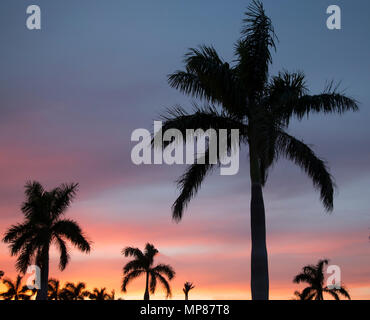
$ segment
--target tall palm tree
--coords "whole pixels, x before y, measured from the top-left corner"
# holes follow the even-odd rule
[[[48,280],[48,300],[61,300],[62,289],[60,283],[60,281],[52,278]]]
[[[342,113],[349,110],[354,111],[358,109],[356,101],[338,92],[333,86],[329,86],[320,94],[310,95],[306,85],[303,73],[290,73],[285,71],[269,79],[268,71],[272,61],[270,51],[275,48],[276,37],[270,19],[266,16],[262,3],[254,0],[246,14],[241,38],[236,44],[236,61],[231,65],[222,60],[213,47],[202,46],[198,49],[191,49],[185,56],[185,70],[172,73],[168,79],[170,85],[184,93],[204,101],[205,107],[195,106],[194,113],[189,113],[181,107],[175,107],[163,116],[162,133],[171,128],[179,131],[188,142],[187,129],[192,130],[200,129],[204,130],[213,129],[218,133],[220,129],[227,129],[229,141],[231,138],[231,129],[239,129],[240,143],[248,145],[251,186],[251,198],[250,209],[252,249],[251,256],[251,290],[253,299],[268,299],[269,286],[264,203],[262,189],[266,182],[269,168],[281,155],[292,161],[304,170],[313,181],[314,186],[319,189],[324,208],[330,212],[333,208],[333,180],[324,161],[318,157],[308,145],[287,133],[287,128],[292,117],[300,119],[313,113]],[[177,221],[181,220],[185,208],[198,191],[205,177],[215,166],[219,165],[222,158],[218,158],[215,165],[210,162],[210,150],[206,148],[202,161],[189,166],[178,182],[180,194],[172,206],[173,218]],[[163,149],[177,141],[161,143]],[[153,139],[152,144],[154,148],[162,147],[155,142],[160,139]],[[234,150],[229,142],[229,151]]]
[[[114,291],[113,289],[112,294],[110,294],[106,292],[106,288],[104,288],[100,289],[96,288],[92,291],[94,292],[89,293],[89,295],[88,295],[91,300],[114,300]]]
[[[301,300],[313,300],[311,299],[319,300],[324,300],[323,293],[327,293],[331,295],[335,300],[340,300],[340,295],[344,296],[345,298],[350,299],[350,296],[347,290],[342,286],[339,288],[328,288],[326,285],[324,288],[324,281],[325,279],[323,270],[324,266],[328,264],[328,260],[319,260],[316,265],[308,265],[302,268],[302,272],[294,277],[293,282],[298,283],[304,282],[310,285],[304,289],[301,294]]]
[[[183,291],[185,295],[185,300],[188,300],[188,295],[190,290],[194,289],[196,287],[192,284],[194,283],[189,282],[185,282],[184,286]]]
[[[26,200],[23,204],[21,209],[25,219],[23,223],[17,224],[10,227],[5,234],[3,241],[10,244],[11,255],[18,255],[16,266],[21,273],[25,273],[32,260],[41,268],[41,287],[37,294],[37,300],[47,300],[49,267],[49,249],[52,244],[56,245],[60,252],[60,257],[59,266],[60,270],[64,270],[68,263],[70,258],[66,242],[67,239],[76,247],[83,252],[90,252],[90,244],[84,235],[78,224],[73,220],[63,218],[64,213],[70,205],[77,191],[78,184],[63,184],[59,187],[55,188],[47,192],[39,182],[28,182],[25,187]]]
[[[77,284],[71,283],[73,282],[67,282],[61,293],[61,300],[83,300],[87,297],[89,296],[89,292],[85,290],[86,288],[86,284],[82,282],[78,282]]]
[[[160,264],[154,267],[153,268],[154,258],[159,252],[152,244],[147,243],[144,252],[137,248],[127,247],[122,250],[122,254],[126,257],[134,257],[134,259],[126,264],[123,269],[124,275],[122,286],[122,291],[127,292],[127,285],[134,279],[144,274],[146,278],[146,285],[145,289],[144,300],[150,300],[150,295],[155,293],[157,282],[160,282],[166,291],[166,296],[167,298],[171,296],[171,289],[168,280],[172,280],[176,273],[170,265]]]
[[[0,293],[0,298],[2,298],[5,300],[30,300],[34,293],[32,290],[28,289],[28,287],[26,286],[22,286],[22,276],[18,275],[16,281],[13,282],[11,279],[3,279],[3,284],[7,287],[7,291]]]

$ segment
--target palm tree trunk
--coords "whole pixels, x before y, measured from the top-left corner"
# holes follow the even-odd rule
[[[188,293],[186,291],[185,296],[185,300],[188,300]]]
[[[147,272],[146,275],[146,287],[144,296],[144,300],[150,300],[149,291],[149,272]]]
[[[48,292],[48,286],[49,266],[49,249],[47,249],[44,254],[42,259],[41,274],[41,288],[37,292],[36,300],[47,300]]]
[[[268,258],[267,254],[266,241],[265,211],[263,197],[261,180],[260,175],[260,170],[257,157],[256,158],[255,154],[250,146],[250,164],[251,188],[251,237],[252,241],[251,264],[251,291],[253,300],[268,300],[269,294]]]

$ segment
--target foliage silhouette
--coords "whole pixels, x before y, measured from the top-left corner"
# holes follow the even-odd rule
[[[63,289],[61,288],[60,281],[52,278],[48,280],[48,300],[62,300],[63,294],[62,296]]]
[[[115,293],[113,289],[111,293],[112,294],[110,294],[106,292],[106,288],[103,288],[101,289],[96,288],[92,291],[94,292],[89,293],[88,297],[92,300],[114,300],[115,296]]]
[[[324,300],[323,292],[329,294],[336,300],[340,300],[340,295],[344,296],[345,298],[350,299],[350,296],[347,290],[342,286],[339,288],[329,288],[326,286],[324,286],[324,281],[325,279],[323,270],[324,266],[328,264],[328,260],[324,259],[325,260],[319,260],[316,265],[308,265],[302,268],[302,272],[294,277],[293,282],[298,283],[304,282],[310,285],[303,290],[302,291],[299,296],[301,300]]]
[[[90,293],[86,290],[85,291],[86,285],[84,282],[79,282],[75,284],[71,282],[67,282],[60,295],[61,300],[83,300],[87,297],[88,297]]]
[[[325,162],[317,156],[308,145],[287,133],[289,122],[294,117],[300,120],[314,113],[340,113],[359,110],[356,101],[346,96],[330,85],[320,94],[310,95],[306,85],[304,74],[284,71],[269,79],[269,67],[272,62],[271,49],[275,50],[276,37],[270,18],[266,16],[262,3],[254,0],[245,16],[241,37],[235,48],[236,62],[233,66],[222,60],[213,47],[203,46],[197,49],[191,49],[185,56],[185,70],[176,72],[168,76],[169,85],[182,92],[205,102],[205,107],[195,106],[193,114],[180,107],[171,108],[163,117],[163,132],[169,129],[178,129],[187,142],[187,129],[216,129],[228,129],[230,141],[230,129],[239,129],[240,143],[248,146],[251,184],[251,236],[252,240],[251,263],[251,290],[253,299],[268,299],[269,288],[268,263],[266,244],[265,210],[262,189],[266,182],[269,170],[279,157],[284,157],[295,163],[312,179],[314,187],[319,189],[322,202],[326,210],[331,211],[333,207],[334,182]],[[178,181],[180,194],[172,206],[173,219],[180,221],[186,207],[198,191],[205,178],[216,165],[207,163],[203,164],[197,163],[190,165]],[[157,139],[152,139],[153,148],[161,148],[156,143]],[[209,149],[204,153],[204,158],[209,159]],[[164,149],[174,141],[162,144]],[[229,151],[233,151],[230,142]]]
[[[295,297],[295,298],[291,300],[312,300],[314,296],[314,294],[307,294],[304,292],[295,291],[294,293]]]
[[[7,291],[0,293],[0,298],[4,299],[5,300],[30,300],[35,293],[35,292],[31,290],[26,286],[22,286],[21,282],[22,282],[23,277],[19,275],[18,274],[16,281],[13,282],[11,279],[3,279],[3,284],[7,287]]]
[[[90,252],[90,244],[84,235],[78,224],[73,220],[63,218],[64,213],[70,205],[77,191],[78,184],[63,184],[59,187],[55,188],[47,192],[39,182],[28,182],[25,187],[26,200],[22,206],[22,213],[24,214],[25,222],[11,226],[5,234],[3,241],[9,245],[12,256],[18,255],[16,266],[21,273],[25,273],[34,258],[35,264],[41,267],[41,288],[37,294],[36,300],[46,300],[48,291],[49,257],[49,247],[54,243],[60,251],[59,269],[64,270],[70,259],[66,242],[67,239],[82,252]]]
[[[196,287],[192,284],[194,283],[189,282],[185,282],[184,286],[183,291],[185,295],[185,300],[188,300],[189,295],[189,291],[195,288]]]
[[[134,279],[145,274],[146,280],[146,284],[144,296],[144,300],[150,300],[150,294],[154,294],[156,289],[157,283],[159,281],[165,289],[167,298],[171,296],[171,289],[168,281],[173,279],[176,273],[170,265],[160,264],[154,267],[153,268],[154,258],[158,253],[158,250],[151,244],[147,243],[144,252],[137,248],[127,247],[122,250],[122,254],[126,257],[134,257],[134,259],[127,263],[123,268],[124,276],[122,284],[122,291],[127,293],[127,285]]]

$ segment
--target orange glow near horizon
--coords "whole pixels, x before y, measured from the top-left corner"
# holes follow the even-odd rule
[[[245,238],[245,244],[237,243],[232,239],[222,244],[222,238],[209,237],[202,235],[203,229],[200,225],[191,229],[196,236],[187,242],[187,237],[190,226],[186,223],[173,233],[169,230],[166,237],[155,232],[149,237],[151,225],[131,224],[129,232],[121,232],[121,225],[104,224],[100,222],[95,224],[86,224],[85,231],[90,236],[94,235],[93,251],[88,255],[83,254],[74,249],[71,252],[71,260],[66,270],[62,272],[58,270],[57,253],[53,248],[51,252],[50,271],[50,277],[59,279],[63,285],[66,282],[86,282],[88,290],[106,287],[108,292],[114,289],[117,298],[142,300],[145,285],[143,278],[135,279],[128,287],[128,293],[122,293],[120,289],[122,278],[122,266],[130,260],[119,254],[124,244],[143,248],[145,243],[144,238],[156,238],[153,242],[161,252],[156,258],[156,263],[167,263],[173,266],[177,273],[176,277],[171,283],[173,299],[183,300],[182,286],[185,281],[193,281],[196,287],[190,293],[190,299],[250,299],[249,273],[249,240]],[[350,248],[355,255],[362,251],[360,238],[354,234],[349,237],[330,244],[329,239],[335,235],[322,235],[321,239],[310,239],[309,235],[292,233],[287,237],[282,238],[277,234],[272,234],[269,238],[270,276],[270,299],[292,299],[294,291],[302,289],[303,285],[293,284],[291,280],[305,263],[316,263],[317,259],[324,257],[328,251],[334,256],[344,248]],[[364,282],[361,274],[366,274],[370,271],[366,267],[367,257],[354,256],[352,262],[357,264],[358,268],[336,259],[332,263],[339,263],[344,266],[342,272],[343,281],[350,292],[352,299],[370,299],[370,280]],[[0,244],[0,266],[5,272],[5,276],[15,280],[16,274],[14,267],[15,257],[9,257],[8,250],[5,244]],[[165,299],[164,292],[159,284],[156,293],[150,299]],[[288,255],[296,256],[297,260],[293,263],[285,262]],[[2,225],[2,233],[6,226]],[[137,241],[129,241],[136,237]],[[177,225],[171,225],[175,229]]]

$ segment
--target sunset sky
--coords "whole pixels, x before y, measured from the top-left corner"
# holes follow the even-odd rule
[[[196,198],[191,202],[181,222],[177,224],[171,220],[171,206],[178,194],[175,182],[186,166],[151,165],[139,166],[132,164],[130,154],[134,144],[130,140],[131,132],[139,127],[150,130],[165,108],[178,104],[190,109],[193,100],[168,87],[167,75],[183,67],[183,56],[189,48],[203,44],[213,45],[226,61],[233,61],[234,45],[240,34],[241,24],[249,0],[189,0],[108,0],[34,0],[42,9],[42,31],[28,31],[25,26],[27,1],[1,0],[0,8],[0,236],[12,224],[23,221],[20,207],[24,197],[24,185],[27,180],[38,180],[48,189],[65,182],[80,183],[78,195],[65,216],[77,220],[93,244],[93,251],[88,255],[73,250],[70,263],[64,272],[59,272],[56,251],[52,253],[50,276],[62,281],[85,281],[89,288],[106,287],[126,299],[143,299],[144,279],[136,280],[129,285],[127,294],[121,293],[122,267],[128,260],[120,254],[125,245],[144,248],[146,242],[152,243],[161,251],[156,261],[171,264],[178,273],[172,283],[173,299],[183,299],[182,286],[185,281],[193,281],[196,287],[190,294],[191,299],[250,299],[250,184],[247,149],[240,154],[241,168],[236,176],[220,176],[218,170],[206,179]],[[369,19],[370,5],[368,1],[328,1],[264,0],[266,11],[271,18],[279,40],[271,69],[272,76],[282,69],[305,72],[310,90],[319,93],[330,80],[342,81],[340,88],[360,102],[360,112],[354,114],[313,116],[300,122],[292,121],[290,132],[312,146],[317,154],[327,160],[337,185],[333,213],[326,214],[309,178],[292,163],[282,160],[274,167],[264,190],[266,211],[270,280],[270,298],[275,299],[292,299],[294,291],[303,288],[291,281],[303,266],[325,257],[341,268],[343,282],[354,299],[370,299],[370,212],[369,208],[370,160]],[[329,31],[326,27],[326,7],[337,2],[342,8],[342,30]],[[16,278],[15,261],[4,243],[0,243],[0,268],[11,278]],[[159,287],[154,299],[164,299],[164,291]]]

